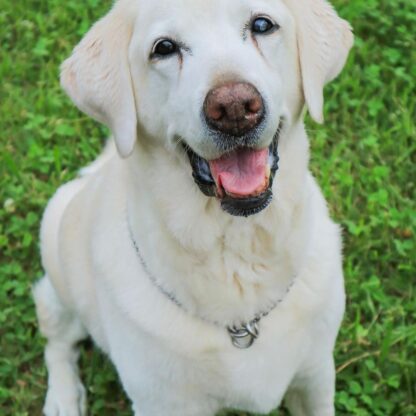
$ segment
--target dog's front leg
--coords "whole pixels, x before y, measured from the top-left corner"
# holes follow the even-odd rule
[[[86,393],[79,377],[77,364],[78,356],[77,343],[88,335],[81,323],[60,301],[47,276],[46,276],[34,287],[34,294],[41,333],[47,338],[47,344],[45,350],[45,356],[48,373],[48,389],[43,412],[45,416],[86,416]]]
[[[332,356],[320,365],[312,370],[310,369],[305,373],[298,377],[296,379],[286,395],[285,399],[285,403],[289,410],[292,416],[335,416],[334,404],[335,386],[335,370]]]

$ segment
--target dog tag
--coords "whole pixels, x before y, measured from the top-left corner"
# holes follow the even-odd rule
[[[259,334],[258,320],[254,320],[249,323],[245,324],[240,327],[232,326],[234,327],[228,327],[227,329],[231,338],[232,344],[237,348],[242,349],[246,349],[251,347],[256,339],[258,338]]]

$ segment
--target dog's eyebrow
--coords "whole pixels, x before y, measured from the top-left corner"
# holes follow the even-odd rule
[[[247,21],[242,29],[242,32],[241,32],[243,40],[246,41],[248,38],[248,32],[250,29],[251,24],[254,14],[254,13],[252,10],[250,13],[250,17],[248,21]]]

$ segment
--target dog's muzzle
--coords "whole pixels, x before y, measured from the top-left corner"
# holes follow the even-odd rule
[[[278,144],[283,124],[282,120],[270,146],[266,149],[257,150],[247,146],[237,148],[216,160],[208,161],[199,156],[185,144],[186,151],[193,171],[193,177],[203,194],[209,197],[215,197],[220,200],[222,209],[231,215],[247,217],[258,213],[265,209],[271,202],[273,198],[272,186],[275,175],[278,169],[279,156],[278,151]]]

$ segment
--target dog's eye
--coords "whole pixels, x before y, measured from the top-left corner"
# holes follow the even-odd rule
[[[268,34],[273,32],[279,28],[279,26],[271,21],[271,20],[265,17],[259,17],[253,20],[251,29],[254,34]]]
[[[177,44],[171,40],[167,39],[161,39],[155,43],[152,53],[152,57],[166,57],[173,54],[177,53],[179,50],[179,48]]]

